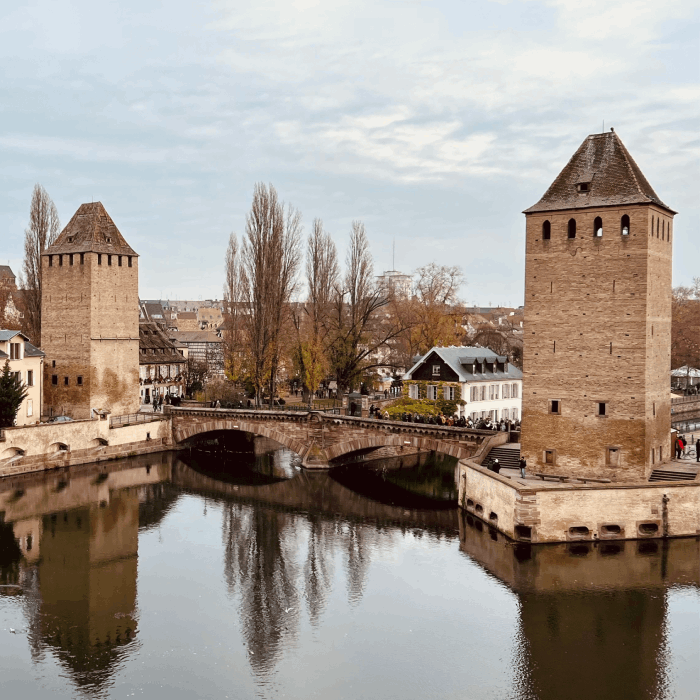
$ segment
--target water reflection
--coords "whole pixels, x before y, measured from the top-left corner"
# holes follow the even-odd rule
[[[313,646],[303,632],[308,624],[319,637],[331,634],[337,621],[361,616],[377,593],[373,567],[391,568],[393,588],[402,578],[403,592],[421,587],[422,567],[430,566],[430,559],[390,563],[394,552],[422,536],[426,555],[446,542],[455,547],[444,570],[466,597],[484,602],[500,586],[517,596],[517,614],[509,623],[513,656],[500,649],[513,678],[505,696],[526,700],[666,698],[672,691],[672,669],[667,626],[669,589],[700,586],[698,539],[543,546],[512,545],[494,530],[450,506],[449,461],[398,466],[393,461],[374,469],[359,465],[325,474],[295,470],[289,452],[260,445],[246,457],[225,461],[219,455],[171,454],[0,481],[0,593],[18,601],[26,618],[28,647],[37,664],[53,656],[71,679],[72,686],[91,698],[116,685],[121,669],[133,669],[143,630],[138,563],[140,541],[167,519],[177,521],[187,517],[177,507],[180,497],[203,498],[217,516],[223,544],[216,563],[222,573],[222,595],[234,604],[247,665],[263,688],[300,648],[307,659],[320,654],[315,676],[323,677],[326,650]],[[477,634],[487,646],[498,617],[485,614],[484,626],[464,626],[462,637],[425,650],[431,664]],[[196,597],[187,580],[197,561],[181,561],[177,555],[164,561],[182,584],[172,583],[181,603]],[[391,684],[375,688],[378,697],[401,685],[396,659],[403,655],[398,647],[379,650]],[[447,605],[429,624],[439,640],[463,612]],[[455,678],[478,674],[482,659],[461,655],[453,670]],[[148,655],[172,645],[151,628]],[[239,632],[208,628],[205,634],[228,639]],[[362,638],[348,652],[357,655],[374,640]],[[482,570],[493,584],[485,590],[473,571]],[[424,690],[403,687],[402,696],[425,697]],[[177,673],[195,674],[197,659]],[[411,619],[418,611],[408,606],[399,614]],[[309,686],[308,692],[323,694],[322,687]],[[436,595],[433,590],[419,591],[428,599]]]
[[[514,545],[470,516],[460,515],[460,549],[488,572],[509,586],[519,597],[520,652],[518,661],[522,679],[519,698],[666,698],[669,690],[669,660],[666,639],[667,591],[676,586],[700,586],[700,540],[696,538],[659,541],[600,542],[582,548],[574,545]]]
[[[13,591],[21,592],[26,602],[27,632],[33,656],[41,660],[47,651],[52,651],[68,671],[76,686],[84,691],[97,691],[109,680],[119,662],[129,650],[137,636],[136,601],[137,559],[140,502],[150,499],[149,488],[169,478],[171,460],[164,454],[146,460],[142,458],[108,468],[95,465],[0,482],[0,513],[6,522],[2,526],[3,555],[12,549],[8,542],[8,533],[12,535],[16,551],[8,558],[0,558],[0,579],[19,585]]]

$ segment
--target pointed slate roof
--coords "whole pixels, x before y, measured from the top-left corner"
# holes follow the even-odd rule
[[[657,195],[616,133],[612,131],[588,136],[540,200],[523,213],[529,213],[591,207],[654,203],[674,213]],[[578,191],[581,183],[588,183],[588,191]]]
[[[52,245],[45,250],[44,254],[92,252],[138,256],[128,244],[105,209],[101,202],[82,204]]]

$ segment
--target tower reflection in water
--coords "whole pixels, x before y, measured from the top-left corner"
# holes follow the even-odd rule
[[[414,494],[405,475],[393,475],[389,486],[360,488],[357,473],[303,473],[290,467],[289,453],[262,453],[241,464],[237,473],[216,462],[211,468],[167,454],[130,460],[105,468],[97,466],[0,482],[0,592],[23,597],[30,646],[35,659],[55,656],[76,687],[96,695],[113,685],[119,669],[126,668],[140,644],[137,608],[138,534],[160,523],[181,494],[204,499],[220,511],[222,592],[235,602],[240,634],[247,653],[244,662],[261,682],[267,682],[287,655],[302,642],[305,623],[325,636],[330,620],[359,609],[371,581],[370,571],[408,532],[428,542],[447,542],[493,578],[505,584],[519,598],[518,618],[511,621],[517,651],[511,660],[513,698],[560,699],[666,698],[671,665],[667,635],[669,590],[681,586],[699,588],[699,539],[603,543],[589,545],[529,547],[510,543],[490,528],[453,508],[425,508],[426,498],[444,490],[441,485],[427,488],[424,467]],[[476,576],[473,566],[463,567],[456,551],[453,560],[468,596]],[[173,571],[181,571],[186,595],[187,570],[198,563],[169,561]],[[152,629],[149,644],[170,644]],[[489,634],[488,630],[465,629],[465,634]],[[455,674],[469,673],[471,658]],[[231,630],[206,630],[230,638]],[[251,470],[265,472],[260,476],[243,473]]]
[[[96,465],[4,482],[0,486],[0,509],[5,521],[0,527],[4,560],[0,562],[6,592],[25,595],[25,610],[28,620],[28,637],[34,658],[41,659],[48,650],[56,656],[79,688],[96,690],[104,686],[135,642],[137,634],[136,601],[138,537],[141,509],[145,510],[141,525],[150,518],[149,505],[155,496],[164,497],[158,485],[169,480],[171,460],[160,455],[148,459],[138,458],[106,469]],[[12,556],[7,535],[17,549],[17,556]]]
[[[667,644],[667,598],[669,589],[676,587],[700,587],[700,539],[652,540],[533,546],[506,542],[502,535],[471,516],[460,515],[460,549],[490,574],[506,584],[519,598],[519,649],[517,663],[521,698],[669,698],[669,650]]]

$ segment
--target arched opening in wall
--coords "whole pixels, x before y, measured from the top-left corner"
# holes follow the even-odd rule
[[[621,218],[621,235],[626,236],[630,234],[630,220],[629,216],[625,214]]]
[[[595,238],[602,238],[603,234],[603,223],[601,217],[596,217],[594,220],[593,233]]]
[[[568,233],[568,238],[573,240],[576,236],[576,220],[572,218],[572,219],[569,220],[567,229]]]
[[[549,220],[546,220],[542,226],[542,236],[543,240],[551,240],[551,224]]]

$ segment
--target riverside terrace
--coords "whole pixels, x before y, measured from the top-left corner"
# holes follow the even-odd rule
[[[393,453],[424,451],[434,451],[464,460],[491,446],[495,433],[491,431],[408,423],[326,414],[314,411],[264,411],[229,409],[178,408],[166,406],[166,413],[172,420],[173,447],[177,447],[199,435],[220,431],[241,431],[269,438],[297,453],[301,458],[303,466],[308,469],[329,469],[351,453],[370,453],[386,448],[393,448]]]

